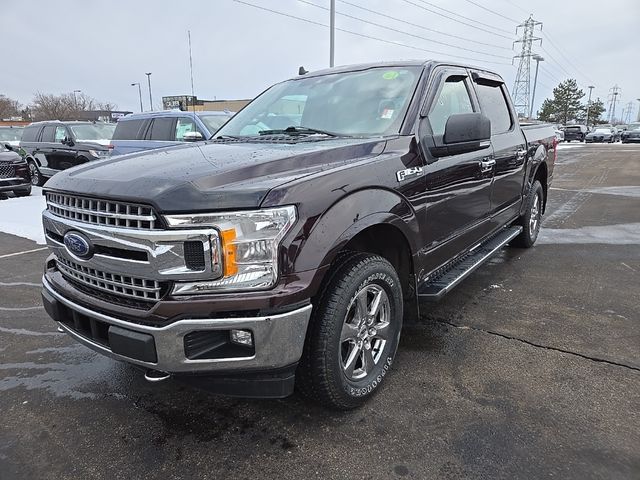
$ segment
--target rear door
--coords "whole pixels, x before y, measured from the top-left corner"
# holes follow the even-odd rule
[[[492,154],[490,145],[478,151],[437,158],[431,157],[429,153],[429,143],[434,137],[443,136],[447,119],[454,114],[478,112],[479,108],[473,94],[473,88],[467,71],[463,68],[441,67],[434,71],[428,90],[430,92],[421,114],[419,133],[423,151],[426,157],[426,189],[427,205],[425,222],[422,226],[426,243],[425,248],[429,250],[438,249],[440,253],[428,257],[434,259],[450,259],[467,249],[488,233],[487,220],[490,214],[491,201],[490,196],[493,171],[482,166]],[[439,267],[435,265],[424,266],[428,269]]]
[[[43,129],[40,136],[37,147],[34,151],[35,158],[41,166],[40,171],[46,176],[50,176],[56,173],[54,152],[55,146],[54,142],[56,126],[55,124],[46,124]]]
[[[474,85],[482,113],[490,119],[492,132],[491,139],[493,150],[494,172],[493,186],[491,192],[491,215],[503,214],[508,217],[517,215],[521,203],[524,182],[527,150],[526,141],[508,98],[508,93],[504,84],[499,77],[488,74],[473,73]]]

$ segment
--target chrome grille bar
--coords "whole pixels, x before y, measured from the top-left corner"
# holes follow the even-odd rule
[[[85,223],[144,230],[158,230],[157,217],[150,206],[117,201],[105,200],[82,197],[76,197],[71,195],[47,192],[46,197],[48,210],[54,215]]]
[[[123,296],[140,300],[158,301],[161,297],[161,285],[158,281],[111,273],[84,266],[58,256],[57,261],[58,268],[63,276],[79,282],[99,290]]]

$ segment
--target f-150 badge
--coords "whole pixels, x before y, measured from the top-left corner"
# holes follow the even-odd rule
[[[400,182],[410,177],[414,177],[421,176],[423,173],[423,167],[413,167],[415,168],[410,168],[403,170],[397,171],[396,173],[397,181]]]

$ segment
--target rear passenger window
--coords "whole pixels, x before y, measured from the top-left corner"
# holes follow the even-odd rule
[[[150,132],[148,135],[148,140],[155,140],[168,141],[174,139],[173,122],[173,118],[155,118],[151,126]]]
[[[40,142],[53,142],[54,140],[54,135],[56,127],[52,125],[48,125],[44,127],[44,128]]]
[[[141,130],[145,121],[146,120],[140,119],[136,119],[134,120],[124,120],[118,121],[114,134],[112,138],[115,140],[137,140],[141,139],[142,132]]]
[[[491,129],[492,135],[504,133],[510,130],[512,125],[512,120],[508,105],[504,95],[503,89],[501,85],[496,85],[476,84],[476,89],[482,113],[490,119],[491,123]]]
[[[472,113],[473,109],[470,97],[465,82],[465,77],[453,76],[447,79],[432,106],[428,118],[434,135],[443,135],[446,123],[449,117],[454,114]]]
[[[35,142],[37,137],[37,135],[40,129],[40,128],[39,124],[35,126],[29,126],[25,128],[21,139],[21,142]]]
[[[196,126],[193,120],[188,118],[178,118],[176,123],[175,136],[175,140],[180,141],[184,141],[184,135],[189,132],[196,132]]]

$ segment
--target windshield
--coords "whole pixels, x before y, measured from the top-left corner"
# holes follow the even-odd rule
[[[268,130],[283,130],[289,127],[301,127],[329,132],[338,135],[378,136],[398,133],[421,72],[421,67],[403,67],[399,68],[374,68],[363,71],[341,73],[290,80],[273,86],[237,114],[217,132],[216,137],[224,135],[235,136],[252,136],[273,133]]]
[[[115,129],[115,124],[80,124],[78,125],[69,125],[77,141],[111,140]]]
[[[0,141],[18,141],[21,139],[23,130],[22,128],[0,128]]]
[[[565,130],[570,132],[577,131],[575,132],[579,132],[581,131],[581,127],[566,127]]]
[[[609,128],[596,128],[595,132],[593,133],[611,133],[611,129]]]
[[[640,123],[633,123],[628,126],[627,131],[636,130],[640,130]]]
[[[214,133],[231,118],[229,115],[198,115],[204,124],[205,124],[209,131]]]

